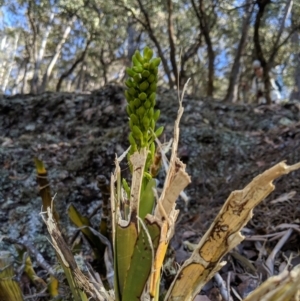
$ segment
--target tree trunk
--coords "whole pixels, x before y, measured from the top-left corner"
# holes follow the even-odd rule
[[[57,92],[60,91],[63,80],[69,76],[81,62],[83,62],[86,56],[87,51],[90,44],[92,40],[93,39],[88,39],[88,42],[87,40],[86,44],[84,51],[81,54],[74,62],[71,67],[67,70],[61,75],[57,84],[56,89]]]
[[[143,21],[137,17],[131,9],[125,6],[125,9],[129,10],[132,14],[133,18],[142,25],[147,32],[150,38],[154,44],[157,50],[158,54],[158,55],[161,59],[164,70],[169,82],[169,87],[172,88],[174,87],[174,82],[170,69],[168,65],[168,62],[164,54],[164,52],[157,38],[154,34],[153,27],[152,29],[150,18],[148,12],[145,8],[141,0],[137,0],[139,5],[139,7],[145,19],[145,21]],[[118,1],[115,2],[118,3]]]
[[[39,93],[41,93],[45,91],[47,87],[49,79],[49,78],[56,63],[61,53],[62,48],[65,43],[68,36],[71,30],[73,24],[75,20],[75,17],[72,17],[69,23],[65,29],[64,33],[62,38],[56,47],[55,53],[47,67],[46,71],[44,74],[42,83],[39,89]]]
[[[254,7],[254,4],[252,0],[246,0],[245,7],[244,18],[242,26],[242,31],[241,36],[236,54],[234,61],[229,78],[229,84],[226,96],[225,97],[224,101],[229,102],[235,102],[237,101],[238,93],[238,89],[240,69],[240,60],[243,52],[246,45],[247,37],[250,24],[250,22]]]
[[[207,96],[209,96],[213,97],[214,89],[214,64],[215,56],[212,44],[210,40],[207,42],[208,52],[208,73],[207,92]]]
[[[81,75],[82,75],[81,82],[82,80],[82,91],[86,91],[87,89],[88,80],[87,79],[87,66],[85,62],[83,66],[83,71]]]
[[[78,78],[76,86],[76,91],[83,91],[83,86],[82,82],[83,84],[84,75],[86,67],[84,60],[81,64],[80,73],[79,71]]]
[[[100,61],[102,65],[103,71],[104,84],[105,86],[108,82],[107,67],[109,64],[110,63],[106,63],[104,57],[104,49],[102,48],[100,52]]]
[[[198,38],[194,40],[196,41],[186,50],[186,52],[182,55],[181,59],[181,63],[179,77],[179,89],[182,90],[187,80],[187,76],[188,76],[186,73],[185,66],[187,63],[189,59],[193,58],[196,54],[198,50],[201,45],[202,39],[202,35],[200,31]]]
[[[205,42],[207,46],[208,66],[208,79],[207,83],[206,92],[207,96],[213,97],[214,89],[214,76],[215,70],[214,66],[215,58],[215,54],[210,34],[211,31],[216,22],[216,16],[211,16],[215,13],[214,11],[214,7],[212,4],[212,10],[213,8],[212,14],[208,15],[204,6],[204,0],[199,0],[198,7],[197,8],[194,0],[191,0],[194,9],[197,16],[199,22],[199,26],[200,30],[203,35]]]
[[[6,59],[1,59],[0,62],[0,86],[2,86],[2,84],[5,74],[6,66],[7,62]],[[9,43],[7,41],[7,36],[5,35],[2,39],[0,45],[0,49],[1,53],[7,53],[7,47],[9,47]]]
[[[294,56],[294,63],[295,67],[294,78],[294,86],[293,90],[290,95],[290,100],[296,100],[300,101],[300,49],[299,51],[300,36],[299,32],[295,31],[293,34],[292,38],[292,42],[294,46],[295,51]],[[296,19],[297,17],[299,17],[292,13],[292,25],[294,24]]]
[[[291,10],[293,6],[293,0],[287,0],[284,12],[284,14],[281,20],[281,24],[278,32],[277,35],[275,43],[275,50],[278,47],[279,43],[281,37],[285,27],[285,23],[288,17],[291,12]],[[274,54],[274,51],[273,52]]]
[[[32,15],[32,9],[33,11],[32,4],[33,4],[30,0],[28,3],[27,15],[28,19],[32,32],[32,34],[28,35],[28,41],[25,41],[26,47],[27,52],[30,53],[29,57],[33,59],[34,67],[35,70],[36,68],[36,63],[38,58],[37,55],[37,35],[38,35],[37,31],[37,27],[35,21],[35,20]],[[37,77],[33,75],[33,76],[30,82],[30,93],[35,94],[37,93],[38,85],[38,77]]]
[[[5,93],[7,86],[9,82],[10,74],[13,68],[14,64],[14,60],[16,55],[19,39],[19,35],[17,33],[17,36],[15,38],[14,46],[12,51],[10,55],[10,61],[8,65],[8,70],[7,68],[4,80],[2,87],[2,92]]]
[[[263,74],[265,91],[265,96],[267,103],[267,104],[271,104],[270,93],[269,94],[270,88],[270,80],[269,73],[270,67],[265,58],[263,52],[262,47],[260,43],[260,36],[259,31],[262,17],[263,17],[266,6],[271,3],[271,0],[258,0],[257,3],[259,7],[258,11],[256,15],[255,23],[254,28],[254,47],[256,59],[260,61],[263,68]]]
[[[48,39],[48,37],[51,31],[55,14],[52,12],[50,16],[48,24],[45,31],[44,35],[42,39],[40,48],[37,54],[36,54],[34,66],[34,72],[32,80],[32,93],[38,93],[37,88],[39,84],[39,74],[41,65],[43,60],[46,47]],[[36,45],[33,46],[36,47]]]
[[[168,27],[168,33],[170,49],[170,60],[172,67],[173,74],[175,79],[175,83],[177,83],[178,78],[178,74],[176,58],[176,51],[175,44],[174,40],[175,40],[174,34],[173,15],[173,0],[167,0],[168,18],[168,23],[167,21]]]
[[[256,57],[261,61],[264,73],[265,96],[267,101],[267,104],[271,104],[270,91],[270,79],[269,72],[272,67],[274,63],[275,58],[280,48],[287,40],[289,36],[281,44],[280,41],[285,25],[286,20],[291,11],[293,4],[293,0],[288,0],[285,7],[284,14],[282,18],[280,27],[276,37],[275,43],[274,43],[268,62],[265,58],[263,54],[262,48],[260,44],[260,40],[259,31],[261,19],[264,13],[266,6],[271,3],[271,0],[258,0],[257,3],[259,7],[255,22],[254,35],[254,41]]]
[[[21,91],[20,87],[22,87],[23,79],[24,75],[24,71],[26,67],[27,63],[27,58],[23,58],[22,63],[21,61],[20,65],[17,65],[17,75],[15,77],[15,81],[13,85],[12,86],[12,95],[18,94],[20,90]]]

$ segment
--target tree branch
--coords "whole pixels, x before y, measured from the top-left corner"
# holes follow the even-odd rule
[[[168,32],[170,48],[170,59],[173,70],[173,75],[174,73],[175,81],[178,77],[178,74],[176,58],[176,52],[174,39],[174,34],[173,15],[172,17],[173,11],[173,4],[172,0],[167,0],[168,16]]]
[[[121,6],[116,0],[115,2],[118,6],[123,8],[127,11],[131,13],[133,18],[143,26],[152,41],[157,49],[158,55],[161,58],[163,67],[169,82],[169,86],[172,87],[174,86],[174,82],[171,75],[171,72],[166,59],[163,51],[157,38],[156,37],[152,28],[150,19],[149,15],[147,11],[140,0],[137,0],[140,9],[145,19],[145,22],[138,18],[132,9],[123,4]]]
[[[61,75],[57,84],[56,89],[57,92],[60,91],[63,80],[69,76],[82,61],[84,61],[85,57],[87,53],[88,48],[92,41],[92,38],[89,38],[87,41],[85,48],[81,54],[74,62],[71,67],[67,70]]]

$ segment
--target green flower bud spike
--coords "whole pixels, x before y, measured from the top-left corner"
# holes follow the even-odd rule
[[[156,75],[154,74],[150,74],[148,78],[147,77],[147,81],[150,83],[153,83],[156,79]]]
[[[146,100],[147,96],[147,94],[143,92],[139,94],[139,99],[143,101]]]
[[[138,50],[136,50],[134,56],[135,54],[135,56],[140,63],[143,64],[144,63],[144,59],[143,58]]]
[[[140,90],[142,91],[146,91],[149,86],[149,85],[148,81],[143,81],[139,86]]]
[[[139,108],[141,104],[141,100],[139,98],[135,98],[134,100],[134,104],[135,108]]]
[[[134,101],[130,101],[129,104],[130,110],[132,113],[135,112],[135,108]]]
[[[136,83],[140,83],[142,79],[141,75],[137,73],[135,73],[133,77],[133,78]]]
[[[142,73],[144,70],[145,69],[141,66],[135,66],[131,69],[135,72],[138,73]]]
[[[143,70],[142,75],[143,78],[148,78],[150,76],[150,72],[147,70]]]
[[[158,128],[155,132],[156,137],[158,137],[163,133],[164,127],[162,126]]]
[[[150,109],[151,105],[152,104],[150,99],[149,99],[145,101],[144,106],[146,109]]]
[[[131,80],[126,80],[125,83],[128,88],[134,87],[133,86],[133,84]]]
[[[156,127],[155,125],[159,116],[159,111],[153,109],[156,103],[157,76],[158,68],[161,61],[159,57],[153,58],[153,50],[148,47],[145,47],[142,55],[137,49],[132,58],[132,67],[126,69],[126,72],[129,77],[125,82],[128,89],[125,91],[125,96],[129,104],[127,111],[130,118],[133,118],[131,125],[136,125],[141,127],[140,129],[143,138],[148,137],[148,139],[137,139],[140,141],[136,141],[137,148],[138,150],[144,147],[150,148],[148,144],[156,138],[152,137],[155,131]],[[135,128],[134,136],[137,137],[137,132]],[[139,119],[139,123],[137,123],[137,118]],[[131,155],[132,151],[130,151]]]
[[[136,111],[137,115],[141,118],[143,118],[146,111],[146,109],[142,106],[140,106]]]
[[[131,77],[135,76],[135,72],[130,68],[126,68],[126,72],[128,76],[129,75]]]
[[[139,208],[139,215],[143,218],[147,213],[151,213],[153,207],[142,203],[150,200],[145,201],[144,193],[148,186],[148,193],[153,204],[155,199],[152,193],[152,177],[157,175],[150,172],[153,164],[156,151],[155,146],[155,139],[163,133],[163,127],[156,128],[156,123],[161,112],[155,108],[156,100],[156,95],[158,76],[158,69],[161,59],[154,56],[153,50],[146,46],[141,54],[137,49],[132,58],[132,67],[125,69],[128,77],[125,83],[127,87],[125,93],[125,97],[128,101],[128,105],[126,109],[129,117],[129,125],[130,129],[129,140],[131,147],[127,157],[129,162],[129,166],[132,172],[132,167],[129,158],[135,152],[145,148],[148,152],[146,163],[143,173],[143,177],[141,191],[141,202]],[[127,195],[129,191],[128,184],[124,182],[122,182]]]
[[[139,121],[137,116],[135,114],[131,114],[130,117],[130,119],[134,125],[139,125]]]
[[[146,46],[143,52],[144,54],[144,56],[149,62],[153,56],[153,50]]]
[[[142,65],[137,58],[136,55],[133,55],[132,59],[133,65],[137,67]]]
[[[135,96],[137,92],[138,91],[134,88],[133,87],[129,88],[128,92],[131,96]]]
[[[156,110],[154,113],[153,118],[155,122],[157,121],[160,115],[160,110]]]
[[[129,116],[133,113],[132,112],[129,105],[126,106],[126,111]]]

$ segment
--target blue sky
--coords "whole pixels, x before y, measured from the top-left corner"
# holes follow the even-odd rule
[[[9,9],[7,5],[3,5],[1,8],[1,12],[3,17],[0,22],[0,27],[2,30],[6,27],[19,27],[28,28],[27,26],[27,22],[25,14],[26,10],[25,6],[22,7],[17,3],[13,0],[11,0],[9,5],[17,7],[16,8],[16,10],[17,14],[15,14],[10,10]]]

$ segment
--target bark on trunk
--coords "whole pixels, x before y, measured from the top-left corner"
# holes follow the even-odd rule
[[[7,64],[6,60],[2,59],[0,61],[0,86],[2,85],[3,79],[5,75],[6,65]],[[1,53],[6,53],[7,51],[7,47],[9,47],[9,43],[7,41],[7,36],[4,36],[1,41],[0,45],[0,49]]]
[[[10,76],[10,74],[14,66],[14,60],[16,55],[18,44],[19,39],[19,35],[18,34],[15,38],[15,40],[14,44],[13,49],[10,56],[10,60],[8,66],[8,70],[7,68],[6,72],[2,87],[2,92],[5,94],[6,89],[9,82]]]
[[[32,2],[29,1],[28,4],[27,15],[32,32],[32,35],[30,35],[30,42],[26,44],[27,49],[30,53],[30,57],[33,59],[34,67],[34,71],[36,68],[36,64],[38,59],[37,52],[37,28],[34,17],[33,17],[31,12],[32,10]],[[33,76],[32,80],[31,78],[30,87],[30,93],[35,94],[37,93],[38,85],[38,77],[34,75]]]
[[[293,6],[293,0],[287,0],[286,5],[284,10],[284,14],[281,20],[281,22],[279,30],[277,34],[277,35],[275,43],[275,48],[277,48],[279,44],[279,42],[285,27],[285,23],[287,19],[291,12],[291,10]]]
[[[263,54],[262,48],[260,44],[260,40],[259,31],[261,19],[263,16],[266,6],[271,3],[271,0],[258,0],[257,3],[259,7],[255,22],[254,37],[254,43],[255,47],[256,57],[261,61],[264,73],[265,95],[267,101],[267,105],[271,103],[270,92],[271,85],[270,84],[270,78],[269,73],[274,63],[274,61],[280,47],[284,45],[287,41],[290,35],[284,39],[284,41],[280,43],[281,36],[284,30],[286,20],[291,11],[293,4],[293,0],[287,0],[283,16],[281,22],[279,30],[277,34],[275,42],[272,48],[272,51],[268,60],[266,60]]]
[[[213,97],[214,89],[214,64],[215,56],[211,41],[209,41],[208,43],[207,41],[208,53],[208,59],[209,63],[208,68],[208,75],[207,92],[207,96],[209,96]]]
[[[294,86],[293,90],[290,95],[290,100],[296,100],[300,101],[300,52],[299,48],[300,38],[300,33],[295,31],[292,37],[292,42],[294,46],[295,51],[294,56],[294,63],[295,67],[294,78]],[[294,27],[295,23],[294,25],[297,16],[294,13],[292,16],[292,24]]]
[[[48,24],[46,28],[46,30],[42,39],[40,48],[37,54],[37,51],[36,53],[34,67],[34,72],[32,80],[32,93],[37,93],[38,91],[37,86],[38,88],[39,82],[39,74],[41,65],[43,60],[46,47],[49,35],[51,31],[53,26],[53,22],[55,14],[53,13],[51,13]],[[33,46],[36,47],[36,46],[37,45]]]
[[[269,94],[270,88],[270,82],[269,73],[270,67],[265,58],[263,52],[262,47],[260,43],[260,35],[259,31],[261,23],[261,20],[264,14],[266,6],[271,3],[271,0],[258,0],[257,3],[259,7],[256,16],[254,28],[254,46],[256,57],[261,63],[261,64],[263,68],[263,74],[265,90],[265,96],[267,103],[267,104],[271,104],[270,93]]]
[[[198,9],[196,5],[194,0],[191,0],[194,9],[199,22],[199,27],[204,39],[207,46],[208,66],[208,78],[206,92],[207,96],[213,97],[214,89],[214,76],[215,70],[214,66],[215,58],[215,54],[211,38],[210,33],[213,27],[216,23],[216,16],[214,10],[214,5],[212,5],[212,11],[210,15],[208,15],[204,6],[204,0],[199,0]]]
[[[170,60],[172,67],[173,74],[175,79],[176,84],[178,79],[178,74],[176,58],[175,38],[174,34],[173,15],[173,0],[167,0],[168,16],[168,23],[167,21],[168,27],[168,33],[170,49]]]
[[[82,85],[83,80],[86,67],[84,60],[81,64],[80,72],[79,73],[77,82],[76,87],[76,91],[83,91],[83,83]]]
[[[238,97],[238,90],[240,70],[240,61],[246,44],[250,22],[254,7],[254,4],[252,0],[246,0],[245,7],[244,18],[242,26],[242,32],[237,51],[232,68],[230,73],[229,80],[229,84],[226,96],[225,97],[224,101],[231,102],[236,102]]]
[[[67,38],[69,35],[73,24],[75,20],[75,17],[73,17],[69,22],[65,30],[62,38],[58,44],[56,48],[54,56],[53,55],[52,59],[47,67],[46,71],[44,74],[42,83],[39,89],[39,93],[41,93],[45,91],[47,87],[49,79],[49,78],[56,63],[61,53],[62,48],[65,43]]]
[[[104,50],[102,47],[100,54],[100,61],[102,65],[103,71],[104,84],[105,86],[108,82],[107,69],[108,64],[105,62],[104,55]]]

